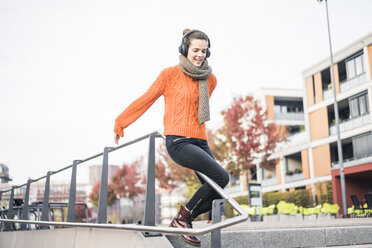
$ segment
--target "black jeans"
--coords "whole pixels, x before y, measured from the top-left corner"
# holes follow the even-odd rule
[[[202,173],[209,177],[221,187],[224,188],[229,181],[229,176],[222,166],[217,163],[212,154],[206,140],[194,138],[189,138],[180,136],[168,135],[166,138],[166,148],[171,158],[178,164],[182,166]],[[191,210],[191,218],[195,218],[199,215],[212,209],[212,200],[220,198],[213,188],[210,186],[197,174],[198,177],[202,185],[196,192],[186,205],[187,209]]]

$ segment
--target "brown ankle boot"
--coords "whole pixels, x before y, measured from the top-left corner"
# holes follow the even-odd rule
[[[179,211],[172,221],[170,225],[171,227],[180,228],[192,228],[191,220],[190,215],[190,211],[188,210],[182,206],[181,206]],[[181,235],[180,238],[185,242],[193,246],[200,246],[200,241],[197,237],[193,236],[185,235]]]

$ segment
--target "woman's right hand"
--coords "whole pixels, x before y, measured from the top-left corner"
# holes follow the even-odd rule
[[[116,134],[114,140],[115,140],[115,144],[118,145],[120,137],[120,136]]]

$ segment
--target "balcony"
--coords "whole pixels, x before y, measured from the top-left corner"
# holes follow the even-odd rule
[[[327,89],[323,91],[323,100],[325,100],[329,99],[333,97],[333,92],[332,88],[328,89]]]
[[[300,112],[299,113],[293,112],[284,113],[280,112],[282,113],[277,113],[273,114],[275,115],[274,119],[277,120],[304,120],[304,113]]]
[[[346,167],[350,167],[363,164],[371,163],[372,161],[372,154],[365,154],[367,155],[356,157],[354,157],[346,159],[343,160],[343,166]],[[331,168],[334,169],[339,169],[340,167],[339,162],[337,161],[331,163]]]
[[[306,132],[301,132],[290,136],[287,139],[287,146],[291,147],[301,145],[306,143],[307,141],[307,136]]]
[[[366,81],[366,77],[365,73],[363,73],[349,80],[340,83],[340,91],[343,92],[347,91],[359,85],[364,83]],[[325,100],[333,98],[333,91],[331,85],[331,83],[328,88],[323,90],[323,100]]]
[[[347,119],[343,121],[339,124],[340,132],[340,133],[346,131],[350,130],[369,124],[371,121],[370,115],[369,113],[362,116],[355,118],[351,119]],[[336,127],[337,126],[333,125],[330,128],[330,136],[335,135],[336,135]]]
[[[261,181],[261,186],[263,187],[275,185],[278,183],[277,180],[277,178],[275,177],[271,177],[273,178],[266,178]]]
[[[288,182],[286,183],[296,181],[304,179],[303,173],[295,173],[297,174],[288,175],[288,173],[285,177],[285,182]]]
[[[358,86],[358,85],[362,84],[366,82],[366,73],[363,73],[351,79],[344,82],[340,83],[340,91],[343,92],[347,91]]]

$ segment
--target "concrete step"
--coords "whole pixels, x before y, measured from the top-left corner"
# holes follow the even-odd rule
[[[222,247],[241,248],[247,248],[251,247],[258,248],[281,248],[304,247],[321,247],[344,246],[348,247],[358,245],[363,245],[360,247],[372,247],[372,218],[365,218],[361,219],[337,219],[327,220],[305,221],[259,222],[245,222],[222,230],[221,234],[222,238]],[[186,244],[176,236],[167,235],[167,237],[174,247],[193,247]],[[210,234],[199,236],[202,243],[201,247],[210,247]],[[195,228],[206,224],[198,222],[194,224]]]
[[[44,230],[21,231],[5,232],[0,232],[0,248],[23,248],[27,247],[48,248],[147,248],[151,247],[162,248],[171,248],[173,247],[164,235],[155,237],[145,237],[139,232],[122,230],[106,229],[80,228],[62,228],[64,229]]]

